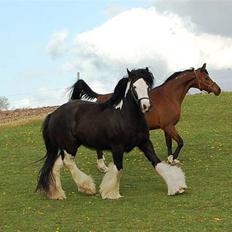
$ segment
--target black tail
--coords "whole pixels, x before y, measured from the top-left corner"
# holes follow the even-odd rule
[[[56,159],[57,159],[58,153],[58,146],[53,143],[49,137],[49,131],[48,127],[51,114],[49,114],[44,121],[42,128],[42,131],[43,137],[47,152],[44,158],[45,158],[45,161],[39,173],[38,182],[36,189],[36,191],[38,190],[42,190],[46,192],[46,194],[49,190],[49,187],[52,181],[54,181],[54,179],[52,173],[52,169]]]
[[[83,97],[88,100],[92,100],[98,97],[100,95],[95,92],[86,84],[84,80],[80,79],[71,87],[71,96],[70,98],[71,100],[80,99]]]

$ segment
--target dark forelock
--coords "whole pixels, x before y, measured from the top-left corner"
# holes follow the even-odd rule
[[[150,72],[148,68],[142,68],[140,69],[135,69],[131,70],[131,76],[129,76],[133,79],[131,80],[134,81],[138,79],[139,78],[143,78],[146,82],[148,85],[152,87],[154,83],[154,77],[152,73]]]

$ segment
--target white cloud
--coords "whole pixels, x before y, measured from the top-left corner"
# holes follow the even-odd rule
[[[118,5],[110,4],[112,5],[108,5],[104,10],[104,12],[106,15],[112,17],[110,16],[114,16],[126,10],[124,7]]]
[[[10,100],[10,105],[13,107],[10,107],[14,109],[21,108],[42,107],[43,106],[51,106],[60,105],[68,101],[68,97],[66,93],[67,93],[67,89],[53,89],[53,90],[45,88],[40,88],[28,97],[25,97],[20,99],[14,100]]]
[[[64,31],[57,32],[52,35],[49,41],[46,49],[49,55],[54,59],[59,57],[63,55],[67,51],[66,40],[68,36],[68,32],[66,30],[62,30]]]
[[[24,98],[22,99],[21,99],[9,102],[14,106],[10,108],[13,108],[11,109],[24,108],[29,108],[32,104],[30,103],[32,103],[30,98]]]
[[[104,10],[110,15],[116,15],[98,27],[92,29],[83,33],[77,34],[73,44],[68,44],[68,32],[65,30],[54,33],[51,37],[46,48],[47,53],[54,59],[65,56],[66,61],[60,69],[60,63],[64,60],[59,60],[58,72],[47,70],[43,71],[37,70],[24,73],[24,78],[31,79],[44,77],[44,80],[51,80],[52,76],[60,78],[66,76],[69,78],[74,76],[78,70],[81,74],[81,77],[97,92],[107,92],[112,91],[118,80],[126,74],[126,68],[130,69],[148,66],[154,74],[157,80],[156,84],[160,83],[171,73],[191,67],[199,67],[206,61],[210,73],[215,74],[216,81],[223,85],[225,90],[232,90],[232,81],[230,80],[232,65],[232,37],[213,34],[202,32],[197,25],[191,22],[191,17],[187,18],[180,14],[164,11],[157,11],[154,7],[146,8],[137,8],[126,10],[117,6],[110,6]],[[29,99],[27,96],[20,100],[11,100],[10,103],[16,108],[21,107],[55,105],[61,104],[67,101],[67,97],[64,90],[51,90],[46,89],[35,92]],[[210,25],[215,28],[215,24],[208,20],[206,26]],[[223,77],[223,72],[228,69],[227,75]],[[221,74],[221,80],[218,79]]]
[[[232,38],[224,37],[218,35],[202,34],[196,37],[196,42],[199,46],[199,50],[201,55],[202,55],[202,59],[206,60],[214,70],[227,69],[232,68]]]
[[[160,77],[159,83],[169,73],[191,67],[197,67],[206,61],[210,70],[224,69],[232,67],[232,39],[220,36],[197,32],[196,25],[183,19],[178,15],[170,13],[160,13],[153,7],[147,9],[141,8],[130,9],[110,19],[102,25],[91,30],[77,35],[74,49],[72,47],[74,58],[66,63],[64,67],[69,70],[79,71],[83,74],[83,78],[88,81],[92,80],[105,81],[107,87],[112,86],[107,81],[115,82],[126,73],[126,68],[134,68],[147,66],[151,68],[155,75]]]

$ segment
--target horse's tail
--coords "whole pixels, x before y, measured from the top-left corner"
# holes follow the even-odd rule
[[[88,86],[84,80],[80,79],[81,80],[77,80],[77,81],[71,88],[71,96],[70,98],[71,100],[80,99],[83,97],[88,100],[92,100],[98,97],[100,95],[95,92]]]
[[[45,158],[44,156],[45,161],[39,173],[38,181],[37,185],[36,190],[41,190],[47,193],[49,192],[49,187],[52,182],[54,182],[54,178],[52,173],[52,169],[57,158],[58,154],[58,147],[51,139],[49,135],[49,128],[48,128],[51,115],[50,113],[45,119],[43,124],[42,127],[42,133],[47,152],[46,153]]]

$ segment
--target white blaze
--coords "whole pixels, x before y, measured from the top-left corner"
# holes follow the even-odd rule
[[[133,85],[135,88],[136,94],[137,92],[138,100],[141,99],[140,104],[143,114],[144,113],[150,108],[150,102],[148,94],[148,86],[146,82],[141,78],[137,80]],[[144,99],[141,98],[146,98]]]

